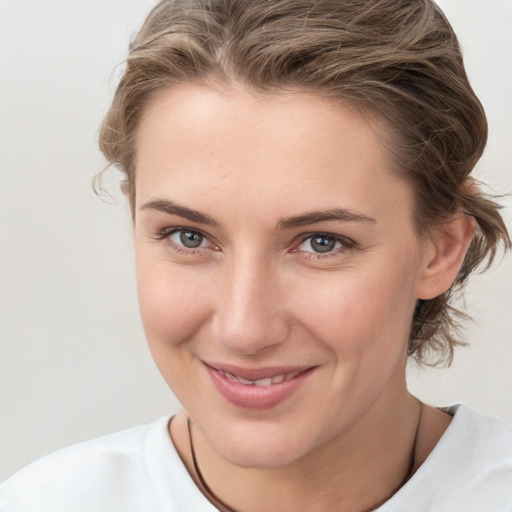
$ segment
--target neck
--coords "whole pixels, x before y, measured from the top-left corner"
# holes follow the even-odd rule
[[[313,511],[338,510],[358,512],[374,509],[394,493],[411,474],[411,457],[415,457],[415,438],[417,434],[420,416],[420,404],[404,390],[399,400],[395,393],[392,400],[383,400],[370,408],[352,427],[305,456],[287,465],[275,468],[242,468],[231,464],[220,456],[210,445],[198,426],[193,427],[193,449],[196,453],[199,476],[194,466],[188,446],[179,452],[188,454],[184,459],[196,481],[206,495],[215,502],[215,495],[232,510],[247,512],[259,510],[308,510]],[[201,477],[207,485],[206,490],[201,482]],[[223,504],[215,503],[222,510]]]

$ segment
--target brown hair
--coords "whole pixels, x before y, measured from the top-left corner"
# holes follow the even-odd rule
[[[412,324],[409,353],[422,363],[434,354],[436,362],[451,362],[454,345],[461,344],[456,337],[458,322],[466,316],[451,305],[454,292],[460,290],[470,274],[485,260],[490,264],[500,243],[511,245],[497,204],[469,186],[471,171],[483,152],[487,137],[487,124],[483,108],[468,82],[457,38],[440,9],[431,0],[163,0],[153,9],[131,45],[125,71],[101,128],[100,147],[110,164],[115,164],[125,173],[131,208],[134,216],[136,137],[139,122],[147,102],[160,90],[182,82],[240,84],[259,92],[307,91],[351,105],[362,112],[375,114],[384,121],[392,134],[385,142],[397,172],[410,183],[415,194],[415,220],[419,235],[424,236],[460,209],[475,218],[478,226],[462,267],[451,289],[433,300],[419,301]]]

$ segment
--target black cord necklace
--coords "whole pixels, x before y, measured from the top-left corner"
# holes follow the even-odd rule
[[[227,512],[237,512],[236,510],[229,506],[220,499],[211,489],[206,482],[200,470],[198,465],[193,443],[192,432],[192,422],[189,416],[187,422],[189,437],[190,447],[194,469],[198,479],[208,496],[206,497],[216,506],[220,505]]]
[[[207,495],[207,498],[216,506],[221,506],[225,512],[238,512],[237,510],[229,506],[218,497],[207,484],[200,470],[194,448],[192,433],[192,422],[189,416],[187,420],[187,424],[189,436],[190,449],[195,472],[200,483]],[[396,488],[385,498],[370,508],[361,512],[373,512],[386,502],[400,489],[406,484],[411,477],[416,463],[416,458],[417,444],[420,428],[424,407],[424,403],[420,402],[420,411],[411,450],[410,455],[410,459],[408,469],[406,475]]]

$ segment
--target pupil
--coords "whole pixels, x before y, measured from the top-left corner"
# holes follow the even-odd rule
[[[196,248],[200,246],[204,237],[198,233],[190,231],[182,231],[180,234],[180,240],[183,245],[188,248]]]
[[[321,253],[325,253],[330,251],[334,249],[336,243],[334,237],[319,236],[311,239],[311,245],[315,252]]]

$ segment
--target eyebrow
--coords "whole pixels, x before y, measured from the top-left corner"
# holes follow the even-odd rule
[[[169,200],[163,199],[154,199],[143,204],[140,208],[140,210],[151,209],[157,210],[172,215],[176,215],[191,221],[215,227],[219,225],[213,218],[206,214],[200,212],[177,204]]]
[[[376,219],[370,217],[349,209],[341,208],[332,209],[309,212],[295,216],[280,219],[277,224],[277,229],[280,230],[290,229],[327,221],[351,221],[376,222]]]
[[[377,222],[374,218],[364,215],[353,210],[342,208],[336,208],[334,209],[322,210],[305,213],[290,217],[281,218],[277,224],[277,230],[283,230],[296,228],[322,222],[335,221],[352,221]],[[170,215],[176,215],[191,221],[215,227],[219,227],[219,223],[210,216],[201,212],[179,205],[167,199],[153,199],[143,204],[139,210],[151,209],[158,210]]]

